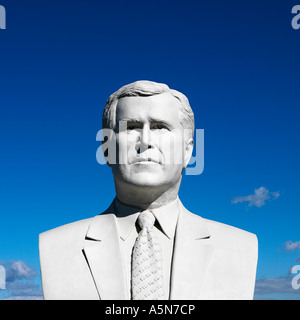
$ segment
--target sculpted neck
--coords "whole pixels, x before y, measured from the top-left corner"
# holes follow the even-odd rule
[[[142,210],[151,209],[157,208],[167,204],[173,201],[177,198],[181,180],[175,185],[171,186],[157,186],[153,187],[137,186],[125,184],[115,183],[116,194],[118,199],[124,204],[138,208]]]

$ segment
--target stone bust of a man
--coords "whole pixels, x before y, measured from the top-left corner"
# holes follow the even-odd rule
[[[188,211],[179,200],[178,194],[184,168],[188,165],[193,149],[194,115],[187,98],[180,92],[170,89],[167,85],[148,81],[138,81],[123,87],[109,97],[103,113],[103,129],[109,132],[107,136],[108,140],[103,145],[103,152],[114,178],[116,195],[110,207],[100,215],[59,227],[41,234],[39,245],[43,290],[45,299],[166,300],[193,299],[253,299],[257,259],[257,239],[255,235],[245,231],[207,219],[205,212],[200,215]]]

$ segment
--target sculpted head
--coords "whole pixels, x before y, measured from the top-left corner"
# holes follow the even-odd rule
[[[138,81],[121,88],[109,97],[104,110],[103,119],[103,129],[110,129],[114,131],[116,142],[116,163],[110,163],[115,181],[117,194],[120,198],[125,193],[127,198],[136,193],[151,192],[154,198],[163,194],[178,193],[183,169],[187,166],[193,150],[194,116],[187,98],[180,92],[170,89],[167,85],[148,81]]]

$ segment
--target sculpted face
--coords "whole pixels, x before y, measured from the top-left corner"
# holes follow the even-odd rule
[[[184,140],[183,129],[180,123],[179,110],[179,101],[169,93],[155,95],[146,97],[124,97],[119,100],[116,111],[116,135],[117,157],[117,164],[112,164],[113,175],[116,183],[124,183],[139,186],[148,186],[152,187],[157,186],[171,186],[181,181],[182,169],[187,165],[192,149],[191,145],[186,156]]]

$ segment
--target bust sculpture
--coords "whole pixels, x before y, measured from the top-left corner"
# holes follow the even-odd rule
[[[246,231],[207,219],[208,213],[188,212],[179,199],[178,194],[184,168],[188,165],[193,149],[194,115],[188,100],[182,93],[170,89],[167,85],[148,81],[138,81],[123,87],[109,97],[103,113],[103,128],[111,132],[115,143],[115,151],[110,150],[110,143],[103,144],[103,151],[114,178],[116,196],[109,208],[100,215],[68,224],[40,234],[39,243],[43,291],[45,299],[102,299],[106,300],[155,299],[173,300],[192,299],[253,299],[258,251],[257,239],[255,235]]]

